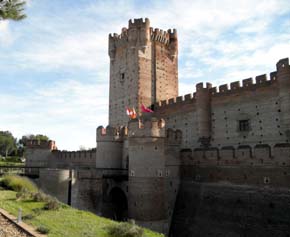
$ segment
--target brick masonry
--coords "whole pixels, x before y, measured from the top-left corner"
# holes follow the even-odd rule
[[[198,83],[194,93],[178,97],[178,78],[177,73],[178,43],[176,30],[163,31],[151,28],[149,20],[136,19],[129,22],[129,28],[123,28],[120,35],[114,34],[109,36],[110,80],[109,124],[106,128],[102,126],[97,127],[97,151],[77,152],[61,152],[42,145],[30,147],[27,152],[27,165],[43,165],[54,169],[40,172],[40,181],[48,191],[63,198],[63,193],[67,191],[67,179],[72,181],[72,205],[81,209],[85,209],[110,218],[121,220],[132,218],[139,224],[175,237],[198,236],[289,236],[289,216],[287,211],[290,207],[289,197],[290,137],[290,68],[288,59],[282,59],[277,62],[275,71],[268,76],[259,74],[254,80],[250,78],[213,88],[211,83]],[[125,112],[125,106],[136,108],[139,118],[130,121]],[[154,113],[141,115],[140,106],[143,102],[147,106],[154,105]],[[73,170],[70,178],[68,169]]]

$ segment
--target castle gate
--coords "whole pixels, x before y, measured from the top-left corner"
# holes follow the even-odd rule
[[[123,221],[127,220],[128,216],[128,203],[127,198],[125,194],[122,189],[118,187],[114,187],[110,192],[109,195],[111,203],[112,211],[111,209],[112,216],[109,218],[119,221]]]

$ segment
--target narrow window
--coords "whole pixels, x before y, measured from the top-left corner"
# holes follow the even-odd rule
[[[125,73],[121,73],[120,76],[120,82],[123,83],[124,83],[125,77]]]
[[[239,131],[243,132],[244,131],[249,131],[250,129],[250,127],[249,120],[240,120],[239,123]]]

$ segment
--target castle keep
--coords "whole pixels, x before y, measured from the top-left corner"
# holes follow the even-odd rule
[[[110,79],[109,124],[105,129],[102,125],[97,128],[97,146],[95,150],[74,152],[58,151],[53,142],[41,143],[32,140],[27,145],[27,159],[28,173],[39,176],[38,182],[41,188],[76,207],[118,220],[135,219],[138,224],[174,237],[197,236],[290,236],[290,169],[290,69],[288,57],[277,62],[275,71],[267,75],[261,75],[214,88],[210,82],[197,84],[195,93],[178,97],[178,43],[176,30],[163,31],[151,28],[149,19],[129,20],[129,28],[123,28],[121,34],[109,35]],[[125,112],[126,106],[135,108],[139,117],[130,121]],[[154,114],[142,113],[140,108],[141,104],[154,108]]]
[[[124,126],[128,121],[127,115],[123,112],[126,106],[136,108],[140,115],[139,107],[142,103],[150,105],[162,100],[166,100],[178,96],[177,53],[177,35],[176,30],[163,31],[158,29],[154,29],[150,27],[149,20],[146,18],[144,23],[142,19],[129,20],[129,28],[123,28],[121,34],[109,35],[110,78],[109,118],[109,125],[114,126]]]

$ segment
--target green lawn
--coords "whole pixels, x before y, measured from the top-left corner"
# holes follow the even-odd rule
[[[48,235],[50,237],[110,237],[106,230],[106,226],[115,222],[95,215],[89,212],[83,211],[78,210],[65,205],[58,210],[43,210],[45,203],[41,202],[27,201],[20,201],[16,200],[16,192],[4,190],[0,190],[0,208],[2,208],[14,215],[17,216],[18,210],[20,208],[22,208],[24,217],[29,215],[31,219],[26,219],[25,222],[35,227],[43,226],[49,229],[50,231]],[[163,235],[150,231],[146,229],[144,233],[144,237],[164,237]]]

